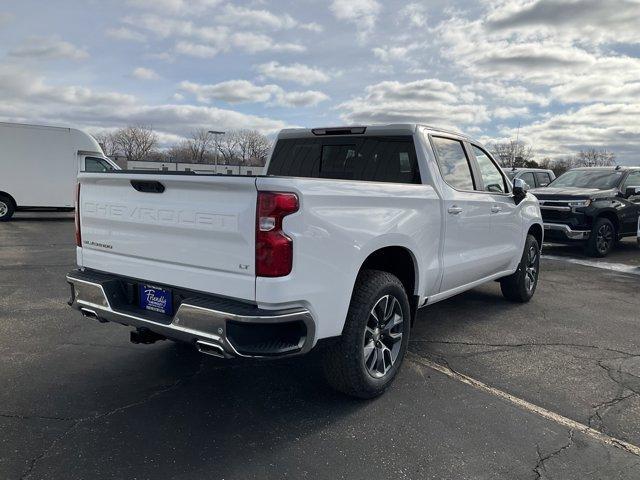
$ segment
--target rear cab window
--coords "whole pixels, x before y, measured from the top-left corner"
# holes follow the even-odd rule
[[[412,136],[353,136],[312,138],[278,139],[266,175],[381,182],[417,184],[421,182],[414,143]]]

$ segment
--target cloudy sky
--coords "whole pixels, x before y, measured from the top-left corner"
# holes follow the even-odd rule
[[[590,146],[614,150],[620,163],[640,164],[640,0],[433,0],[425,1],[357,0],[331,1],[303,0],[57,0],[53,2],[24,0],[0,3],[0,116],[2,120],[79,126],[94,132],[136,122],[154,126],[166,145],[200,127],[216,129],[255,128],[269,135],[286,126],[316,126],[414,121],[455,128],[487,141],[514,138],[520,124],[519,137],[533,144],[537,156],[560,156]]]

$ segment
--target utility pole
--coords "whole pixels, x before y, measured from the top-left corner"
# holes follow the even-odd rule
[[[217,175],[218,159],[218,155],[220,151],[219,145],[215,138],[216,135],[223,135],[227,132],[221,131],[209,130],[207,134],[214,135],[214,143],[216,147],[217,151],[215,157],[215,172]]]

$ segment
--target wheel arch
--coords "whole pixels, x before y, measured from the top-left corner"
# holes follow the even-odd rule
[[[595,216],[593,220],[593,225],[595,225],[596,221],[601,218],[605,218],[611,221],[613,224],[616,234],[620,234],[621,227],[619,218],[616,212],[612,210],[608,210],[601,212],[596,216]]]
[[[2,196],[7,198],[12,202],[14,209],[17,208],[17,203],[12,195],[7,192],[3,191],[0,190],[0,197],[2,197]]]
[[[419,272],[417,259],[412,251],[408,247],[397,245],[392,245],[379,248],[368,255],[361,264],[358,275],[364,270],[378,270],[387,272],[396,276],[402,283],[408,296],[411,309],[411,318],[413,323],[417,309],[419,294]]]
[[[537,223],[533,223],[529,228],[527,234],[530,234],[534,236],[538,242],[538,243],[541,249],[542,246],[543,240],[543,229],[541,225]]]

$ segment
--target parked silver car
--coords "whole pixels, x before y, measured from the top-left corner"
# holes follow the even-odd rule
[[[548,169],[530,168],[517,168],[503,168],[505,173],[512,183],[517,178],[521,179],[531,188],[536,188],[545,187],[555,179],[556,177],[553,171]]]

